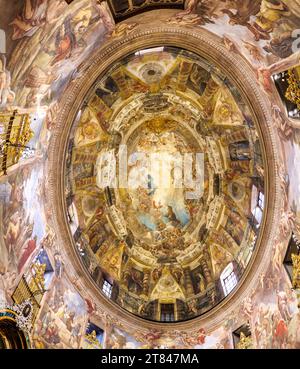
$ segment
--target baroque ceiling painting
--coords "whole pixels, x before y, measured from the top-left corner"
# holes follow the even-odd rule
[[[50,0],[0,0],[0,348],[9,349],[157,349],[286,349],[300,348],[300,178],[299,174],[300,142],[300,0],[294,0]]]
[[[175,304],[177,308],[175,320],[184,320],[201,314],[210,309],[224,297],[220,283],[220,274],[231,261],[239,277],[245,269],[254,249],[262,218],[251,217],[257,192],[264,194],[264,167],[259,137],[249,108],[235,88],[219,70],[190,52],[175,48],[162,47],[137,52],[121,61],[98,80],[77,117],[71,138],[67,160],[66,197],[70,222],[77,248],[83,251],[82,260],[97,281],[99,273],[104,272],[114,285],[114,300],[125,309],[149,319],[160,320],[159,304]],[[193,166],[191,173],[192,181],[186,189],[176,184],[183,171],[182,155],[193,157],[197,155],[204,159]],[[115,184],[113,171],[122,170],[122,152],[126,147],[127,184]],[[144,168],[144,161],[150,161],[155,154],[155,167]],[[118,154],[118,165],[110,155]]]

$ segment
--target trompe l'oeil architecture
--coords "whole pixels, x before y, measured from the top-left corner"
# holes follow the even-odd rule
[[[53,0],[25,0],[8,5],[0,1],[0,342],[0,348],[183,348],[299,348],[300,248],[299,188],[300,130],[300,0],[186,0],[143,1]]]

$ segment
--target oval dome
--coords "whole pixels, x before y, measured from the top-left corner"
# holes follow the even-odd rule
[[[149,320],[170,322],[187,320],[203,314],[214,307],[236,288],[254,250],[264,210],[264,168],[259,137],[250,109],[233,83],[216,67],[198,55],[175,47],[159,47],[151,49],[141,50],[120,60],[99,77],[82,105],[71,130],[66,166],[65,194],[70,228],[80,257],[99,288],[105,295],[127,311]]]

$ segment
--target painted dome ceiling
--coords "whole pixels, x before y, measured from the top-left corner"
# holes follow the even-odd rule
[[[201,315],[215,306],[236,287],[251,258],[263,216],[264,203],[263,160],[259,137],[250,109],[235,86],[218,68],[193,53],[173,47],[159,47],[139,51],[122,59],[98,78],[82,105],[71,130],[66,161],[65,184],[66,206],[70,228],[79,257],[101,291],[126,310],[145,319],[163,321],[182,321]],[[173,313],[162,315],[162,306]]]

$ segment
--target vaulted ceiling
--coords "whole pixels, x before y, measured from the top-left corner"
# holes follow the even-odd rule
[[[113,300],[128,311],[152,320],[161,320],[157,305],[165,303],[177,305],[175,320],[185,320],[208,311],[226,296],[219,282],[223,271],[231,262],[237,279],[241,278],[254,250],[264,210],[264,166],[259,136],[249,109],[234,86],[228,81],[224,85],[222,72],[203,58],[178,48],[160,47],[141,50],[117,62],[98,79],[76,118],[76,122],[70,139],[65,191],[71,229],[82,261],[97,282],[101,273],[114,285]],[[261,207],[256,210],[256,199],[260,195]],[[190,167],[185,163],[190,157]]]
[[[6,50],[1,43],[0,68],[0,133],[3,170],[0,179],[0,292],[9,302],[18,285],[31,272],[41,252],[54,276],[49,287],[35,329],[45,345],[55,346],[42,332],[41,318],[52,314],[62,329],[61,345],[71,346],[58,305],[66,302],[69,295],[76,296],[77,306],[71,311],[84,329],[85,321],[93,320],[106,327],[107,320],[145,343],[148,330],[159,328],[177,346],[192,347],[197,345],[199,325],[212,332],[217,328],[228,334],[249,320],[253,329],[268,313],[271,322],[278,300],[276,292],[284,293],[291,289],[282,263],[291,234],[300,235],[300,178],[298,168],[300,155],[299,86],[299,52],[294,30],[300,28],[300,0],[241,0],[142,1],[53,0],[23,1],[11,0],[9,9],[6,2],[0,0],[0,21],[7,43]],[[146,158],[164,151],[157,161],[168,165],[170,154],[203,154],[203,192],[196,199],[184,196],[194,188],[173,190],[157,183],[161,176],[165,182],[169,178],[163,170],[155,176],[148,172],[140,176],[136,152],[143,152]],[[105,182],[111,169],[103,155],[116,154],[116,170],[119,165],[119,148],[126,145],[131,158],[128,173],[134,188],[118,187]],[[167,324],[161,324],[161,308],[173,306],[173,319],[184,333],[176,338]],[[172,183],[180,168],[180,159],[170,177]],[[290,311],[296,311],[292,301]]]

